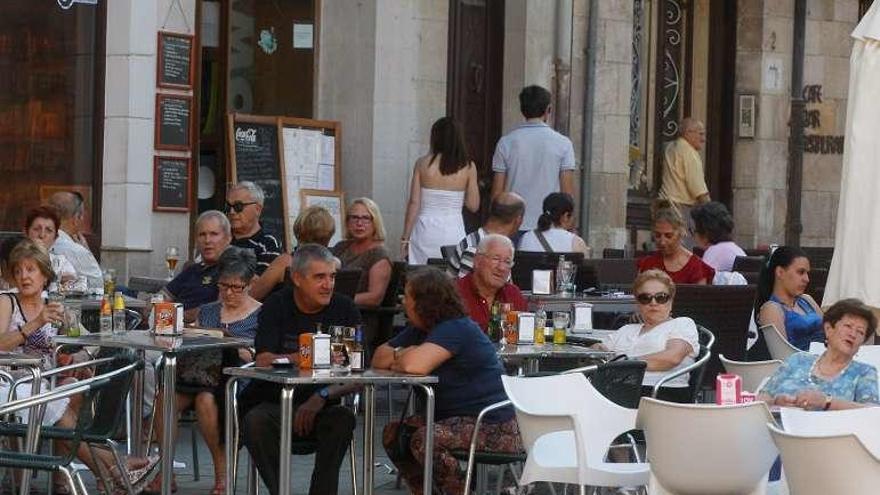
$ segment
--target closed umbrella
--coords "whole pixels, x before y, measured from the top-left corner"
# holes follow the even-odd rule
[[[839,206],[836,227],[835,248],[822,305],[829,305],[843,298],[856,297],[875,308],[880,308],[880,198],[880,109],[880,1],[875,1],[851,35],[855,38],[850,61],[850,76]]]

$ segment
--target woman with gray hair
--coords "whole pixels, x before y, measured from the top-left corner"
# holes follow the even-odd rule
[[[215,482],[211,494],[225,494],[225,458],[222,434],[223,415],[225,400],[225,380],[221,369],[226,366],[237,366],[254,359],[246,348],[227,352],[217,351],[181,356],[178,368],[177,405],[178,413],[193,407],[196,413],[198,425],[208,447],[215,467]],[[218,261],[217,286],[220,300],[200,307],[198,319],[199,326],[205,328],[222,328],[225,334],[237,337],[253,339],[256,334],[261,303],[249,295],[251,285],[256,273],[256,257],[251,250],[230,246],[223,252]],[[160,436],[164,425],[157,415],[157,430]],[[152,487],[158,492],[158,483],[154,482]]]

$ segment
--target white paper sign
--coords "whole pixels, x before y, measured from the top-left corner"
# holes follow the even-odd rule
[[[320,138],[320,150],[319,163],[324,164],[335,165],[335,137],[330,135],[324,135],[322,134]]]
[[[335,167],[332,165],[322,163],[318,165],[316,189],[331,191],[335,190]]]
[[[572,309],[572,313],[574,316],[574,321],[572,327],[572,332],[580,332],[584,333],[592,331],[592,305],[588,303],[574,303]]]
[[[534,338],[536,318],[534,313],[519,312],[517,317],[518,335],[517,344],[530,344],[534,343]]]
[[[533,270],[532,275],[532,294],[547,295],[551,294],[552,286],[552,270]]]
[[[307,24],[293,23],[293,49],[313,49],[313,24]]]

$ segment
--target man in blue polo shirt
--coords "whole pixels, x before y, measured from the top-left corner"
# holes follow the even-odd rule
[[[493,199],[503,192],[511,190],[524,198],[526,208],[521,229],[530,230],[537,228],[537,221],[542,212],[543,199],[552,192],[563,192],[574,196],[574,174],[575,164],[573,147],[570,140],[547,125],[551,112],[550,93],[542,87],[535,85],[524,88],[519,95],[521,111],[526,121],[498,140],[492,163],[494,175],[491,193]]]
[[[165,286],[162,292],[167,301],[183,303],[184,309],[184,319],[187,323],[197,320],[199,306],[218,300],[217,275],[217,263],[222,253],[229,245],[232,238],[230,223],[226,216],[221,212],[216,210],[210,210],[201,214],[196,221],[196,228],[197,234],[196,245],[201,259],[185,268]]]

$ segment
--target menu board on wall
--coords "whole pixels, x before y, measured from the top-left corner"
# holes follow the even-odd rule
[[[287,209],[283,166],[279,159],[279,144],[278,125],[276,119],[271,117],[248,116],[237,114],[228,114],[228,125],[230,151],[231,177],[234,182],[251,181],[262,187],[265,197],[261,221],[264,229],[280,238],[285,246],[287,245]]]
[[[193,82],[193,36],[185,34],[161,32],[158,35],[158,47],[157,84],[161,87],[184,89],[191,89]]]
[[[156,156],[154,160],[154,179],[153,210],[158,211],[189,211],[191,195],[191,170],[189,158],[169,157]]]
[[[168,150],[191,151],[191,133],[192,97],[184,95],[157,94],[156,98],[155,139],[155,148],[159,150]]]

